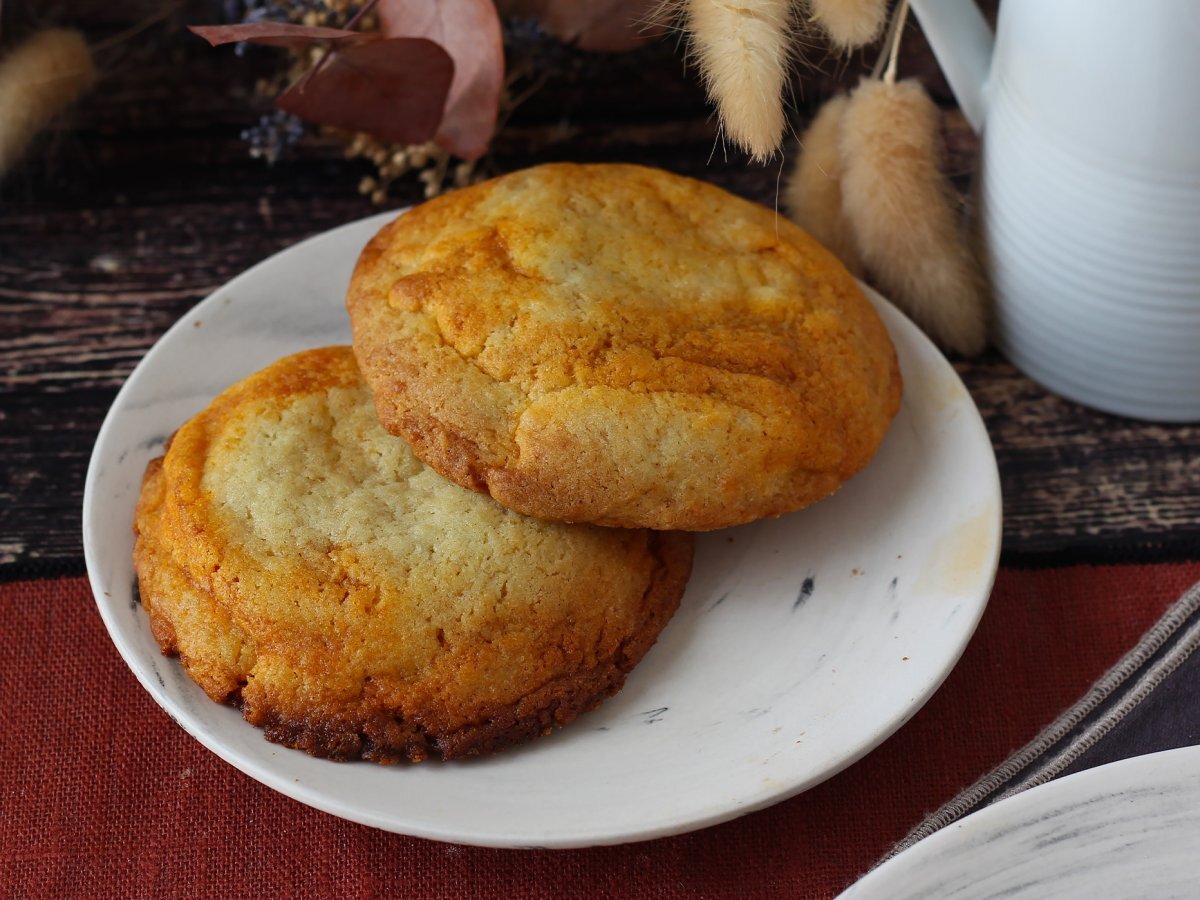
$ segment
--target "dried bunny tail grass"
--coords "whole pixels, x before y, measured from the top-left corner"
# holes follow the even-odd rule
[[[887,0],[807,0],[811,11],[811,17],[827,35],[833,44],[844,50],[853,50],[871,43],[880,35],[887,17]]]
[[[861,275],[862,265],[843,210],[841,182],[843,168],[840,147],[840,134],[842,119],[849,100],[844,94],[826,101],[801,138],[799,154],[785,188],[785,204],[790,218],[804,228],[844,263],[851,272]]]
[[[851,96],[843,115],[840,142],[843,163],[842,188],[843,209],[863,262],[879,286],[940,344],[968,355],[982,351],[987,341],[986,282],[958,224],[951,188],[939,172],[939,110],[917,81],[894,82],[864,81]]]
[[[90,51],[82,35],[74,30],[50,29],[33,34],[0,61],[0,175],[4,174],[22,154],[34,137],[48,122],[95,82],[96,72]]]
[[[786,124],[783,103],[783,94],[789,70],[792,29],[792,0],[686,0],[686,23],[708,92],[717,104],[723,131],[735,144],[749,152],[755,161],[765,162],[781,145]]]

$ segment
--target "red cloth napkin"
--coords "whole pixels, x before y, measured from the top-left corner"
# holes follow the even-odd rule
[[[939,692],[895,737],[846,772],[787,802],[718,827],[642,844],[568,851],[507,851],[453,846],[385,833],[334,818],[276,794],[221,761],[176,727],[141,689],[108,640],[84,578],[0,584],[0,895],[30,897],[281,896],[532,897],[831,897],[851,882],[932,810],[996,764],[1074,701],[1146,631],[1185,588],[1200,578],[1199,563],[1001,571],[984,620],[960,663]]]

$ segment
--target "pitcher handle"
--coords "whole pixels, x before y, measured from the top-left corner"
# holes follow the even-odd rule
[[[987,85],[994,45],[994,35],[974,0],[910,0],[910,5],[968,122],[978,133],[983,128],[987,111]]]

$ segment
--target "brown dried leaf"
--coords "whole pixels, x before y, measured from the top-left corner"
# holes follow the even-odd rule
[[[459,157],[473,161],[483,155],[495,130],[504,72],[504,58],[499,18],[492,0],[381,0],[376,8],[382,33],[388,37],[424,37],[436,42],[446,50],[454,61],[455,71],[445,106],[445,113],[435,138],[439,145]]]
[[[189,30],[206,40],[213,46],[242,41],[263,45],[299,48],[320,41],[344,42],[353,40],[360,41],[369,41],[377,39],[376,35],[335,28],[264,22],[213,26],[188,26]]]
[[[594,0],[588,3],[577,0],[506,0],[504,7],[507,14],[534,16],[547,32],[586,51],[601,52],[624,52],[662,35],[667,27],[661,12],[665,5],[659,0]]]
[[[404,144],[418,144],[428,142],[437,132],[454,72],[454,63],[449,54],[438,44],[424,38],[393,38],[339,47],[313,72],[288,89],[276,102],[280,108],[310,122],[371,134],[384,140]]]
[[[525,18],[540,18],[546,8],[548,0],[494,0],[499,15],[506,18],[510,17]]]

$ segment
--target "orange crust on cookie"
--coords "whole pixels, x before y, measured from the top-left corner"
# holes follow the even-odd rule
[[[698,181],[633,165],[540,165],[440,197],[409,211],[382,229],[361,253],[347,297],[357,358],[374,394],[382,426],[408,440],[421,460],[460,485],[488,493],[506,507],[537,517],[623,527],[708,530],[797,510],[832,493],[871,460],[900,404],[901,382],[894,349],[878,316],[843,266],[803,230],[768,210]]]
[[[568,722],[618,690],[678,607],[692,565],[689,535],[570,526],[528,519],[446,481],[415,459],[405,443],[380,429],[349,348],[328,348],[287,358],[226,391],[175,435],[165,458],[148,466],[136,518],[135,562],[141,597],[162,652],[179,655],[189,675],[216,701],[234,703],[269,739],[322,757],[390,762],[479,755],[537,736]]]

